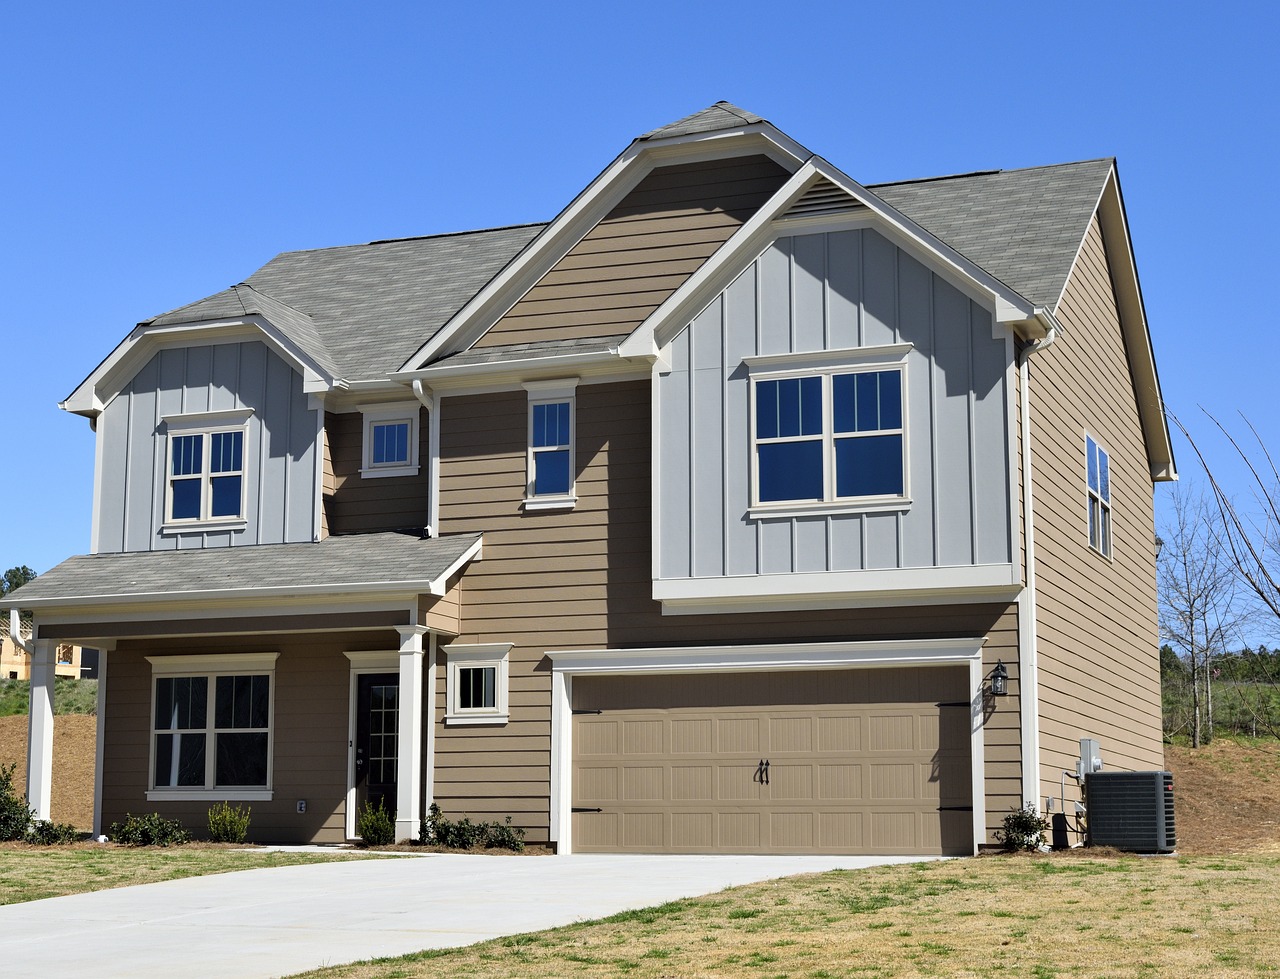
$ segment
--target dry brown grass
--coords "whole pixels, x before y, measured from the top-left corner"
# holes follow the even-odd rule
[[[307,973],[310,977],[375,979],[414,977],[474,977],[480,979],[629,976],[638,979],[757,976],[802,979],[866,976],[1083,976],[1087,977],[1252,976],[1280,971],[1278,858],[1255,856],[1226,859],[1081,856],[1078,852],[1049,856],[988,857],[797,877],[751,885],[590,923],[472,946]]]
[[[54,716],[54,776],[51,803],[51,818],[56,822],[70,823],[85,832],[92,828],[96,733],[96,716],[67,714]],[[0,765],[16,764],[14,786],[17,793],[25,792],[28,717],[24,715],[0,717]]]

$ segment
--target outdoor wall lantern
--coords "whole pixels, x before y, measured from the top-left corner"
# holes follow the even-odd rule
[[[1006,696],[1008,692],[1008,671],[1002,660],[998,660],[997,664],[990,676],[990,686],[992,695],[997,697]]]

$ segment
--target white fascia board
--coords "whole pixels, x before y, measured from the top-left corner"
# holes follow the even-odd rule
[[[443,354],[465,350],[483,335],[655,167],[680,162],[764,153],[788,169],[794,169],[807,155],[807,151],[766,123],[733,130],[662,140],[633,142],[519,254],[402,365],[397,374],[416,371]]]
[[[861,223],[878,221],[897,238],[926,253],[949,277],[989,298],[997,323],[1022,322],[1034,316],[1034,305],[825,160],[815,156],[808,159],[787,182],[692,275],[619,346],[619,353],[625,357],[651,356],[699,313],[734,276],[782,230],[775,225],[817,180],[826,178],[872,212],[857,218]]]
[[[1178,479],[1168,422],[1164,414],[1164,405],[1145,308],[1116,168],[1113,164],[1098,206],[1098,214],[1116,293],[1119,314],[1145,437],[1151,478],[1155,481],[1173,481]]]
[[[737,645],[723,646],[577,650],[552,650],[547,652],[554,673],[573,675],[645,674],[841,669],[855,667],[933,665],[966,662],[980,658],[985,637],[951,639],[925,639]]]
[[[158,350],[168,347],[214,344],[259,340],[302,375],[304,393],[318,393],[347,385],[321,368],[264,317],[256,314],[244,318],[198,321],[186,324],[136,327],[58,407],[69,412],[94,418]]]
[[[455,368],[428,368],[408,373],[404,376],[421,382],[438,396],[453,396],[489,393],[517,389],[523,384],[573,375],[583,383],[647,379],[651,372],[652,360],[647,358],[621,359],[614,349],[604,353],[581,354],[527,359],[482,365],[461,365]]]
[[[663,614],[681,614],[933,604],[955,602],[1014,601],[1021,587],[1019,566],[1008,563],[962,567],[800,573],[704,578],[654,579],[653,598],[663,604]]]

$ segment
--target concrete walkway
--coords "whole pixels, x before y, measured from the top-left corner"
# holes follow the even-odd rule
[[[465,945],[495,937],[543,929],[720,890],[725,887],[799,873],[914,861],[919,857],[680,856],[587,855],[532,857],[433,854],[397,860],[353,860],[326,864],[246,871],[110,890],[0,907],[0,959],[5,977],[101,977],[182,976],[186,979],[278,976],[358,960],[425,949]]]

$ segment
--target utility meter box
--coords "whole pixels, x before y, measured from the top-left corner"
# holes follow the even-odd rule
[[[1079,779],[1083,779],[1090,774],[1101,771],[1103,767],[1099,740],[1086,738],[1079,741],[1080,754],[1077,763],[1076,774]]]

